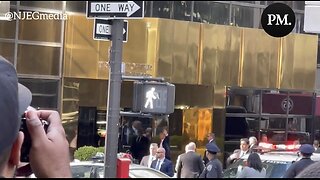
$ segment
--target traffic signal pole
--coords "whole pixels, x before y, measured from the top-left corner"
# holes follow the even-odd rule
[[[106,127],[105,149],[104,166],[104,178],[116,178],[117,168],[117,162],[118,140],[118,127],[120,115],[120,104],[121,88],[122,74],[121,70],[122,58],[123,32],[122,30],[124,26],[124,21],[121,19],[114,19],[112,25],[112,41],[110,53],[110,57],[109,66],[110,68],[109,73],[107,106]]]

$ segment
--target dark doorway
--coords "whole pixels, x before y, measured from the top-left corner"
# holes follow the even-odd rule
[[[78,135],[77,148],[84,146],[92,146],[97,147],[98,138],[99,138],[97,134],[96,120],[97,114],[97,108],[95,107],[79,107],[78,129]]]

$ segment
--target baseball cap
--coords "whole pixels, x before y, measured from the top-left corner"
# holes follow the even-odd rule
[[[32,99],[32,95],[29,89],[22,85],[23,84],[18,83],[18,79],[16,71],[13,65],[8,61],[4,57],[0,56],[0,125],[0,130],[1,134],[0,139],[0,154],[3,149],[8,147],[13,144],[17,136],[21,123],[21,117],[26,109],[30,104]]]

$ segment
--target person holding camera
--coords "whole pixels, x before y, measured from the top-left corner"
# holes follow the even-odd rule
[[[30,104],[32,97],[31,92],[24,86],[18,83],[17,73],[13,65],[0,55],[0,129],[1,134],[0,139],[0,177],[14,177],[17,169],[20,163],[21,150],[24,139],[24,132],[19,131],[21,124],[21,117]],[[67,143],[65,132],[62,125],[59,113],[55,111],[43,110],[38,111],[30,110],[25,113],[27,129],[30,135],[32,142],[29,157],[31,168],[36,177],[45,177],[49,178],[60,177],[72,177],[69,159],[68,141]],[[47,121],[49,124],[48,128],[46,132],[40,119]]]

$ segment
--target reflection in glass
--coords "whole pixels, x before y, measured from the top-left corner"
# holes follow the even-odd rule
[[[173,2],[174,4],[174,16],[173,18],[178,20],[182,20],[189,21],[191,20],[191,1],[175,1]]]
[[[59,65],[60,57],[60,48],[54,47],[49,47],[33,45],[23,45],[19,44],[18,48],[17,69],[18,73],[27,74],[51,75],[55,75],[58,76],[60,67]]]
[[[53,19],[51,20],[23,20],[19,21],[19,37],[18,35],[19,40],[44,41],[47,42],[60,42],[61,40],[61,34],[62,34],[61,30],[61,26],[62,20]],[[46,18],[45,16],[41,16],[38,14],[34,17],[39,18]],[[57,18],[59,17],[61,16],[57,16]],[[63,18],[63,16],[60,17]]]
[[[319,66],[320,62],[320,41],[318,41],[318,46],[317,59],[317,63]]]
[[[60,1],[20,1],[20,5],[23,6],[36,7],[41,8],[45,8],[58,10],[62,10],[62,3],[64,2]]]
[[[2,38],[15,39],[16,25],[16,21],[14,20],[10,21],[0,21],[0,38]]]
[[[32,93],[32,100],[31,105],[35,108],[48,109],[52,109],[57,110],[58,108],[58,88],[59,80],[36,79],[19,78],[19,82],[27,87]]]
[[[168,18],[169,20],[170,16],[172,9],[172,5],[173,1],[153,1],[153,12],[152,16],[155,17],[164,18]]]
[[[153,2],[154,1],[144,1],[144,16],[147,17],[152,17],[151,12],[153,10],[151,10]]]
[[[230,6],[229,4],[213,3],[215,2],[205,1],[195,1],[194,3],[194,7],[193,20],[196,22],[201,22],[205,23],[218,24],[229,25],[229,14]]]
[[[235,26],[246,27],[253,28],[254,26],[254,16],[257,15],[260,17],[259,14],[254,14],[254,8],[249,7],[239,6],[233,5],[232,8],[232,22],[236,24],[234,24]],[[258,18],[259,20],[260,22],[260,18]]]
[[[73,12],[86,13],[86,1],[66,1],[66,11],[69,12]]]
[[[14,64],[14,43],[12,43],[0,42],[0,55],[7,59],[9,61],[13,64]]]

